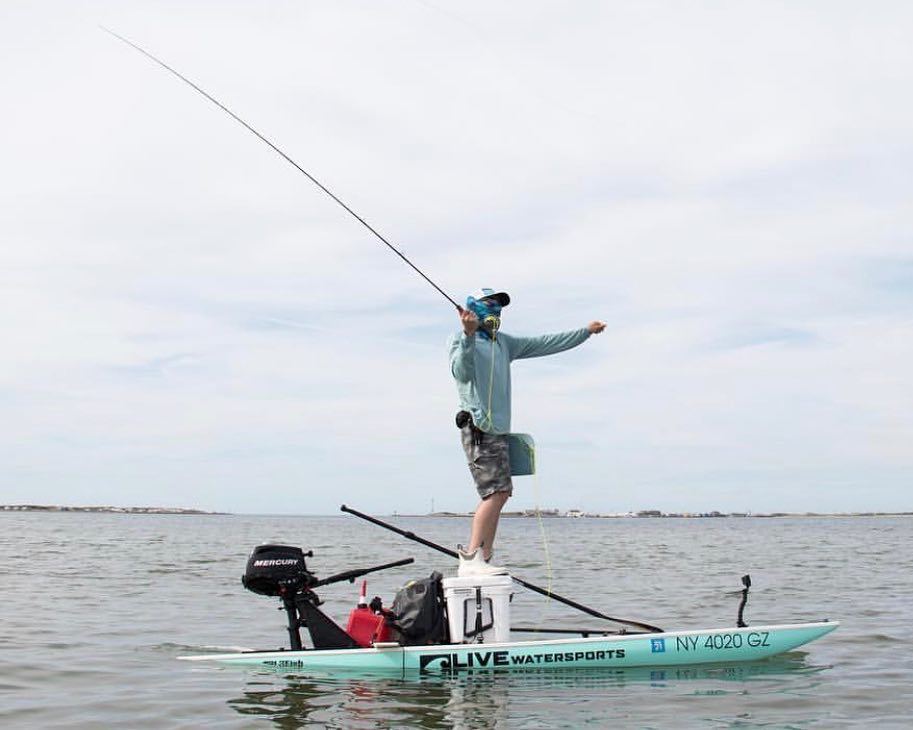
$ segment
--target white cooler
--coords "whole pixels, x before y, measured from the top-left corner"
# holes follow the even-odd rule
[[[442,583],[448,614],[448,619],[451,641],[455,643],[489,643],[506,642],[510,640],[510,602],[512,594],[512,580],[508,574],[495,576],[474,576],[443,578]]]

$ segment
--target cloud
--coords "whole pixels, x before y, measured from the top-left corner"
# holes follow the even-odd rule
[[[0,364],[1,501],[175,503],[241,511],[330,512],[340,498],[377,510],[422,510],[433,495],[439,508],[472,509],[474,498],[452,423],[455,398],[446,363],[446,338],[457,325],[452,306],[299,172],[191,89],[96,29],[100,21],[144,45],[200,84],[274,141],[375,227],[457,301],[482,284],[506,288],[514,296],[503,326],[514,334],[558,331],[605,318],[608,332],[563,356],[516,364],[514,425],[539,441],[541,501],[591,509],[823,509],[910,508],[904,487],[911,473],[910,337],[911,141],[910,48],[904,32],[911,10],[899,2],[866,9],[808,6],[684,8],[672,3],[580,3],[571,13],[550,3],[444,4],[431,1],[396,5],[280,3],[267,15],[245,3],[5,3],[0,24],[0,65],[9,111],[1,120],[0,307],[5,356]],[[519,507],[534,499],[527,484],[516,493]]]
[[[776,326],[757,323],[744,322],[736,324],[726,333],[717,338],[711,345],[724,349],[735,349],[768,345],[807,346],[816,342],[817,338],[814,332],[796,328]]]

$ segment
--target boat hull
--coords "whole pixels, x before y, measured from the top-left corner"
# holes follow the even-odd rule
[[[598,636],[484,644],[457,644],[422,646],[386,645],[365,649],[242,652],[179,657],[184,660],[260,666],[290,672],[309,672],[406,676],[484,671],[506,671],[530,669],[552,669],[660,667],[755,661],[781,654],[813,641],[836,629],[839,622],[823,622],[641,634]]]

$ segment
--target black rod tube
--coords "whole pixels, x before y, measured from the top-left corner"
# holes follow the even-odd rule
[[[563,597],[551,591],[511,575],[512,580],[530,590],[569,606],[589,615],[609,621],[642,629],[650,633],[662,633],[663,629],[645,623],[632,620],[616,618],[605,614],[584,605]],[[458,557],[457,552],[420,537],[409,531],[401,529],[395,526],[351,508],[344,504],[339,508],[343,511],[396,533],[454,558]]]

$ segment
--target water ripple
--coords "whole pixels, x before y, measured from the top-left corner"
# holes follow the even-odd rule
[[[31,560],[3,570],[4,601],[0,603],[0,723],[5,727],[247,728],[252,726],[358,728],[727,727],[909,727],[913,660],[905,649],[913,581],[913,527],[911,518],[686,520],[548,520],[551,561],[547,564],[535,520],[505,519],[499,533],[498,556],[528,580],[612,614],[638,618],[673,629],[733,625],[738,605],[741,574],[751,573],[754,583],[745,618],[754,625],[829,617],[843,621],[841,629],[804,650],[759,663],[658,670],[546,671],[414,681],[290,676],[277,672],[188,664],[175,660],[181,654],[233,651],[242,646],[277,648],[285,641],[284,619],[275,601],[243,591],[239,579],[251,547],[265,541],[299,544],[316,552],[308,564],[319,576],[414,556],[417,564],[368,576],[369,592],[388,601],[406,579],[452,569],[450,559],[350,518],[48,514],[0,514],[0,543]],[[517,624],[550,622],[578,627],[579,613],[518,588],[511,607]],[[451,546],[465,539],[467,520],[450,518],[397,518],[399,526]],[[344,582],[321,591],[327,613],[342,619],[356,600],[357,587]]]

